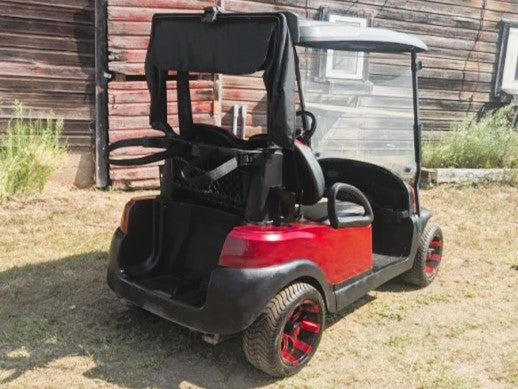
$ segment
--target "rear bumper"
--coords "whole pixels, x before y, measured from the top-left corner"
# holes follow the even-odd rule
[[[248,327],[260,314],[271,299],[283,288],[292,281],[301,277],[310,276],[317,279],[322,277],[322,273],[318,269],[315,264],[307,260],[298,260],[280,265],[250,269],[242,269],[223,267],[216,267],[211,274],[205,304],[201,307],[192,306],[180,301],[160,295],[143,287],[126,276],[119,266],[120,247],[126,235],[118,229],[114,235],[110,249],[110,261],[108,271],[108,283],[110,287],[117,295],[126,299],[148,311],[169,320],[194,330],[205,333],[228,335],[237,333]]]

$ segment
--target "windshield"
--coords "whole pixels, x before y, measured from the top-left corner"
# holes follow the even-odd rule
[[[302,80],[306,109],[314,114],[317,120],[317,129],[312,139],[312,145],[319,158],[335,157],[352,159],[370,162],[387,168],[405,177],[413,176],[416,170],[413,137],[413,108],[411,62],[410,55],[348,52],[316,49],[306,49],[299,54]]]

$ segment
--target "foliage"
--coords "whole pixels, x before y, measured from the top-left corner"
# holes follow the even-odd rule
[[[0,199],[7,198],[17,195],[26,195],[39,192],[43,190],[51,175],[63,165],[67,146],[60,142],[64,124],[63,119],[54,119],[52,112],[45,118],[32,118],[30,111],[28,115],[21,102],[15,101],[14,112],[14,117],[9,121],[5,135],[0,144]]]
[[[452,128],[451,132],[440,140],[427,142],[423,146],[423,163],[425,167],[438,168],[518,168],[518,130],[510,130],[509,119],[512,107],[505,107],[498,110],[488,112],[479,120],[466,120]]]

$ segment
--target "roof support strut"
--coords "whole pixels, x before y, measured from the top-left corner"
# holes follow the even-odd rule
[[[421,62],[417,60],[416,50],[411,50],[411,57],[412,80],[413,98],[414,122],[413,128],[414,134],[414,144],[416,168],[416,172],[413,184],[415,195],[415,205],[417,214],[420,214],[419,193],[419,187],[421,175],[421,133],[421,127],[419,115],[418,77],[418,72],[422,67]]]

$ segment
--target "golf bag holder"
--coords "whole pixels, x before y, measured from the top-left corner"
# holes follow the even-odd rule
[[[160,169],[161,195],[163,199],[197,204],[222,210],[240,215],[248,222],[260,222],[265,220],[271,207],[271,190],[282,186],[282,165],[283,155],[281,149],[269,147],[249,150],[245,149],[217,146],[186,140],[178,136],[167,135],[159,137],[145,137],[118,141],[109,146],[109,152],[126,147],[137,147],[163,149],[148,156],[129,159],[110,159],[111,164],[120,166],[141,165],[164,161]]]

